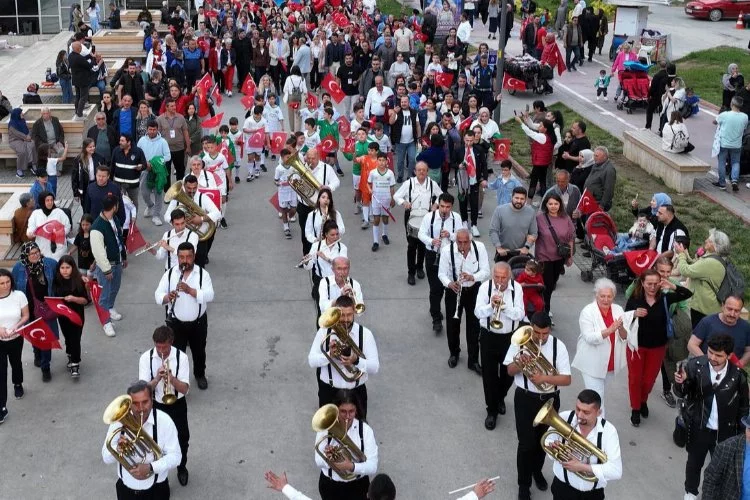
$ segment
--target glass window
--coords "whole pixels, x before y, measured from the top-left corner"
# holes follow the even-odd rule
[[[38,16],[32,17],[22,17],[18,17],[19,34],[24,35],[39,34],[39,20]]]
[[[61,30],[59,17],[55,16],[42,16],[41,20],[42,26],[42,34],[58,34]]]
[[[16,0],[0,0],[0,13],[5,16],[12,16],[16,14]],[[10,31],[15,31],[15,29],[14,29]],[[5,28],[3,31],[5,32]],[[7,21],[2,21],[5,22]]]
[[[38,0],[17,0],[18,15],[39,15],[39,4]]]
[[[40,0],[41,8],[41,14],[44,15],[55,15],[55,16],[59,15],[61,8],[65,8],[60,6],[59,0]],[[68,5],[67,9],[69,9]]]
[[[9,33],[11,32],[16,33],[18,30],[16,18],[2,17],[0,19],[0,31],[3,33]]]

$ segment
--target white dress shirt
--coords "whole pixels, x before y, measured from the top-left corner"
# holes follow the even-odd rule
[[[358,476],[368,476],[376,474],[378,463],[378,447],[372,429],[367,423],[363,422],[358,419],[354,419],[351,426],[347,431],[347,435],[356,446],[361,451],[365,454],[366,458],[365,462],[359,463],[354,463],[354,469],[353,473]],[[347,482],[357,479],[346,481],[339,476],[335,471],[330,469],[327,464],[319,454],[315,451],[315,461],[318,466],[326,477],[338,482]],[[315,442],[325,438],[327,434],[326,430],[316,434]],[[322,452],[329,441],[325,440],[318,446]],[[362,438],[360,438],[360,426],[362,426]]]
[[[174,377],[189,386],[190,377],[189,360],[186,353],[172,346],[168,358],[170,371]],[[164,361],[159,355],[153,347],[142,354],[139,361],[139,380],[143,380],[149,382],[157,375],[159,370],[163,365]],[[163,403],[164,390],[164,383],[159,381],[154,390],[154,398],[158,403]],[[174,391],[178,399],[183,398],[185,394]]]
[[[200,173],[197,175],[191,173],[188,175],[195,175],[198,180],[199,188],[210,189],[220,189],[218,185],[216,177],[213,173],[209,172],[205,169],[202,169]],[[222,176],[226,176],[223,170],[220,174],[217,170],[216,175],[219,175],[219,180],[223,181]],[[226,192],[222,192],[221,194],[226,194]],[[222,183],[226,186],[226,182]]]
[[[159,446],[163,455],[159,460],[154,460],[153,454],[148,453],[144,463],[151,465],[155,475],[142,480],[136,479],[123,467],[118,463],[118,475],[122,480],[125,486],[133,490],[147,490],[156,482],[161,483],[167,480],[169,471],[176,468],[180,464],[182,456],[178,441],[176,428],[171,418],[165,413],[159,410],[153,409],[143,426],[141,430],[153,438],[154,420],[154,413],[156,413],[157,431],[157,437],[156,442]],[[104,463],[109,464],[117,463],[116,458],[108,451],[106,441],[102,448],[102,456]],[[107,436],[112,432],[123,427],[118,421],[109,425]],[[112,438],[112,447],[116,446],[117,438]]]
[[[524,319],[525,315],[525,308],[523,298],[523,290],[521,285],[515,281],[510,281],[507,287],[502,293],[505,307],[500,313],[500,318],[503,323],[503,328],[499,330],[492,329],[489,324],[489,318],[495,313],[491,301],[491,296],[497,294],[499,290],[497,284],[490,279],[481,285],[477,294],[477,298],[474,311],[475,315],[480,321],[480,326],[488,330],[493,333],[504,334],[512,334],[518,326],[518,322]],[[492,289],[488,290],[491,285]]]
[[[706,426],[708,429],[717,430],[719,429],[718,418],[718,408],[715,395],[712,399],[711,411]],[[721,383],[727,373],[728,361],[718,373],[713,367],[709,362],[709,373],[712,385]]]
[[[341,295],[341,288],[336,281],[334,276],[330,276],[322,279],[319,285],[319,306],[321,311],[324,311],[331,307],[336,299]],[[363,296],[360,283],[349,276],[346,280],[345,286],[350,285],[356,298],[356,302],[364,302]]]
[[[386,102],[388,98],[394,95],[392,89],[384,85],[382,92],[378,91],[377,87],[372,87],[368,92],[366,96],[364,111],[365,111],[365,118],[369,118],[374,115],[375,116],[382,117],[386,112],[387,107]]]
[[[340,185],[340,181],[333,167],[322,161],[319,161],[316,167],[310,169],[315,178],[317,179],[321,186],[328,186],[334,192]]]
[[[444,247],[441,251],[439,267],[438,273],[438,277],[445,287],[460,277],[459,272],[463,266],[462,272],[471,274],[474,278],[474,282],[463,282],[462,287],[471,287],[489,278],[490,274],[489,263],[486,250],[483,243],[472,240],[466,257],[459,250],[457,244],[453,243]],[[455,270],[453,269],[451,260],[451,251],[453,253],[455,264]]]
[[[559,375],[571,375],[569,355],[567,349],[562,341],[550,335],[545,343],[540,348],[541,354],[553,365]],[[544,391],[532,383],[521,371],[514,376],[515,385],[520,388],[535,393],[554,393],[555,389]],[[514,358],[520,351],[520,347],[511,343],[503,363],[506,367],[514,362]],[[557,341],[556,358],[554,345],[555,339]]]
[[[286,484],[281,491],[284,496],[288,499],[293,500],[313,500],[289,484]]]
[[[370,375],[375,374],[379,371],[379,359],[377,347],[373,334],[368,328],[362,326],[362,341],[361,348],[364,358],[360,358],[355,366],[364,374],[355,382],[349,382],[343,379],[336,369],[331,366],[328,360],[321,350],[321,346],[329,330],[321,327],[317,332],[308,355],[308,363],[311,368],[321,368],[319,377],[322,382],[326,384],[332,383],[333,387],[339,389],[352,389],[366,383]],[[354,322],[350,332],[350,336],[356,345],[360,348],[359,337],[360,324]],[[342,370],[347,370],[338,361],[334,360]]]
[[[312,270],[317,276],[321,277],[333,276],[332,262],[337,257],[348,257],[348,251],[346,245],[339,241],[329,247],[325,242],[325,238],[312,246],[311,251],[314,256],[303,266],[307,270]],[[317,251],[321,251],[327,256],[328,260],[319,257]]]
[[[601,444],[601,450],[607,455],[607,462],[600,464],[591,464],[592,470],[597,479],[596,489],[604,489],[609,481],[620,479],[622,475],[622,466],[621,453],[618,434],[614,426],[608,421],[602,426],[602,419],[598,418],[597,423],[588,436],[584,437],[596,447],[599,433],[602,433]],[[567,476],[570,486],[580,491],[593,491],[594,483],[583,480],[573,473],[568,471]],[[559,461],[554,461],[553,468],[554,475],[561,481],[565,482],[565,470]],[[547,437],[545,444],[561,440],[559,433]],[[559,414],[564,421],[568,421],[571,411],[564,411]],[[577,417],[573,416],[571,424],[577,432],[581,433],[577,423]]]
[[[398,205],[402,205],[406,202],[412,203],[411,210],[419,210],[430,211],[437,198],[443,193],[438,184],[430,178],[426,177],[424,182],[420,183],[416,177],[412,177],[406,182],[402,183],[398,190],[394,193],[393,199]]]
[[[455,232],[463,227],[460,215],[456,212],[452,212],[443,220],[437,209],[424,217],[418,233],[419,238],[423,243],[428,251],[437,252],[448,246],[451,242],[455,241]],[[432,239],[440,238],[441,230],[446,230],[450,233],[449,237],[441,239],[440,249],[433,247]]]
[[[156,252],[156,256],[157,260],[165,260],[165,271],[178,264],[177,249],[180,244],[187,241],[193,244],[194,249],[197,249],[199,239],[197,233],[185,227],[181,232],[178,233],[173,229],[166,231],[160,240],[166,241],[167,245],[174,249],[174,252],[170,252],[160,246]]]
[[[213,301],[214,295],[211,278],[208,272],[195,264],[192,271],[183,277],[183,281],[192,288],[196,289],[196,298],[185,292],[180,292],[174,302],[173,314],[180,322],[189,322],[194,321],[206,313],[208,303]],[[179,267],[174,267],[163,274],[154,296],[157,304],[164,305],[163,300],[168,293],[176,289],[181,273]],[[167,302],[166,307],[172,307]],[[202,284],[200,283],[202,272]]]
[[[311,243],[315,243],[318,239],[322,239],[322,226],[327,219],[318,208],[308,215],[306,220],[305,231],[305,238]],[[339,211],[336,211],[335,218],[339,233],[339,237],[343,237],[345,230],[345,226],[343,220]]]
[[[193,197],[193,201],[205,211],[208,217],[216,225],[222,217],[221,212],[208,195],[196,191],[195,195]],[[178,204],[177,200],[173,199],[168,206],[164,218],[167,220],[171,220],[170,214],[174,209],[179,208],[185,209],[185,207]],[[201,225],[200,230],[205,233],[208,229],[209,223],[204,221]]]

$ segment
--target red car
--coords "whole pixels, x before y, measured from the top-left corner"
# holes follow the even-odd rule
[[[738,15],[742,12],[746,14],[750,14],[750,0],[702,0],[698,1],[691,1],[686,4],[685,9],[685,13],[693,17],[704,19],[708,19],[715,22],[725,18],[737,19]]]

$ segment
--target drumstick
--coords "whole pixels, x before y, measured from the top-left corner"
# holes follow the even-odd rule
[[[476,483],[469,485],[449,492],[448,494],[450,495],[472,488],[478,484],[479,483]],[[500,478],[500,476],[495,476],[497,477],[490,478],[489,481],[494,481]]]

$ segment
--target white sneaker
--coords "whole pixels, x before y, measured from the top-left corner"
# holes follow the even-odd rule
[[[600,100],[600,96],[597,96],[596,99],[598,102]]]
[[[684,498],[684,500],[697,500],[697,496],[693,494],[689,493],[685,493]]]
[[[603,99],[606,103],[608,101],[608,97],[606,95],[605,97],[604,95]]]
[[[156,226],[162,226],[163,223],[160,217],[159,216],[156,216],[152,217],[152,223]]]
[[[227,91],[227,95],[228,97],[232,97],[232,91],[230,90],[231,91]]]
[[[103,328],[105,335],[109,337],[115,337],[116,333],[113,326],[111,322],[104,324]]]
[[[297,220],[297,216],[295,213],[295,215],[289,218],[289,222],[296,222]]]
[[[278,212],[278,217],[281,218],[282,218],[283,214],[280,212]]]
[[[152,216],[152,207],[147,207],[145,210],[145,217],[147,217],[147,218]]]
[[[367,221],[363,221],[360,228],[364,230],[369,228],[369,222]]]
[[[480,235],[480,233],[477,227],[476,226],[472,226],[471,231],[473,236],[475,237],[479,237]]]
[[[110,318],[115,321],[118,321],[122,319],[122,315],[119,313],[118,313],[114,308],[109,310]]]

